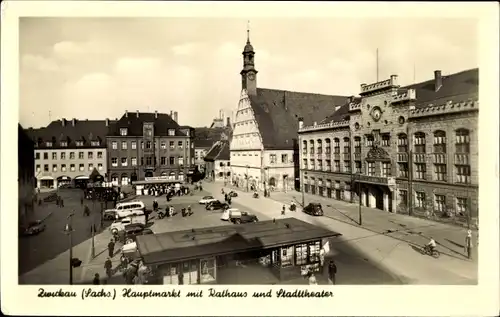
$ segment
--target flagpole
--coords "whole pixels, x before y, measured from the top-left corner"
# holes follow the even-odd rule
[[[380,81],[379,80],[379,51],[377,47],[376,52],[376,82]]]

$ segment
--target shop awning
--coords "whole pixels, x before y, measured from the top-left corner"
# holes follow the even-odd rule
[[[83,180],[87,180],[90,178],[87,176],[81,175],[83,176],[78,176],[74,178],[76,179]]]
[[[71,177],[67,176],[60,176],[56,178],[58,179],[56,180],[61,181],[71,181]]]
[[[236,225],[230,225],[196,229],[150,235],[138,236],[137,241],[138,249],[146,264],[158,264],[205,257],[243,252],[270,248],[313,241],[323,238],[340,236],[341,234],[308,223],[294,218],[272,220]]]
[[[154,179],[152,180],[134,181],[132,181],[132,184],[135,185],[139,185],[156,184],[173,184],[181,182],[178,180],[159,179]]]
[[[38,179],[43,180],[54,180],[54,177],[50,176],[42,176]]]

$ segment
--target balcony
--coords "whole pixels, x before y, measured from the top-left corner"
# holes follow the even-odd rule
[[[456,153],[454,157],[455,158],[454,161],[455,165],[470,165],[469,157],[469,153]]]
[[[400,162],[408,162],[408,153],[397,153],[397,161]]]
[[[414,162],[412,163],[424,163],[426,162],[425,157],[426,159],[426,154],[424,153],[414,153]]]
[[[446,164],[447,160],[447,156],[446,153],[433,153],[432,157],[434,165],[435,164]]]

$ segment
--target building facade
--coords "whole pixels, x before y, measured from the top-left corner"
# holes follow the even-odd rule
[[[345,103],[346,97],[342,96],[314,94],[262,88],[257,87],[257,71],[255,67],[255,52],[248,37],[243,52],[243,68],[240,73],[242,81],[242,88],[234,122],[232,139],[230,145],[230,151],[232,182],[240,186],[246,186],[247,181],[256,188],[262,190],[266,188],[285,191],[294,189],[298,189],[299,170],[298,153],[298,132],[299,118],[310,124],[323,119],[337,107]]]
[[[47,127],[38,129],[29,129],[25,130],[34,142],[35,169],[35,173],[37,188],[56,188],[64,184],[75,186],[84,186],[89,179],[90,174],[96,169],[103,177],[107,167],[106,152],[106,144],[105,139],[107,130],[110,120],[78,120],[74,119],[70,120],[62,119],[50,123]]]
[[[212,180],[217,181],[224,181],[225,183],[229,180],[231,180],[231,170],[229,144],[229,140],[222,140],[216,142],[210,149],[205,157],[206,167],[206,177]]]
[[[195,148],[195,164],[198,169],[201,173],[204,173],[206,168],[206,163],[204,159],[208,152],[216,142],[222,140],[231,139],[232,129],[229,117],[228,116],[226,126],[220,127],[211,127],[209,128],[205,127],[195,128],[194,146]]]
[[[192,142],[194,129],[186,126],[181,126],[176,122],[177,112],[169,114],[161,113],[145,113],[139,112],[133,113],[127,112],[114,124],[110,126],[106,140],[108,155],[108,180],[116,185],[127,185],[136,180],[146,180],[152,177],[183,181],[193,172],[194,163],[194,143]]]
[[[332,115],[316,125],[301,125],[299,131],[301,174],[304,192],[340,200],[361,202],[362,205],[387,211],[415,215],[439,220],[466,223],[474,220],[478,214],[477,200],[478,190],[478,139],[477,130],[478,108],[478,69],[473,69],[443,77],[440,70],[435,72],[434,79],[405,87],[398,86],[396,74],[386,80],[368,85],[362,84],[360,97],[353,97]]]
[[[36,182],[35,181],[34,147],[34,143],[19,124],[18,126],[18,208],[19,222],[22,223],[33,213],[34,204],[35,186]]]

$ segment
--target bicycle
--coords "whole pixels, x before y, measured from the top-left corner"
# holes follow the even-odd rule
[[[430,247],[427,245],[426,245],[422,248],[423,254],[431,256],[435,258],[439,258],[440,256],[440,252],[435,248],[431,251]]]

